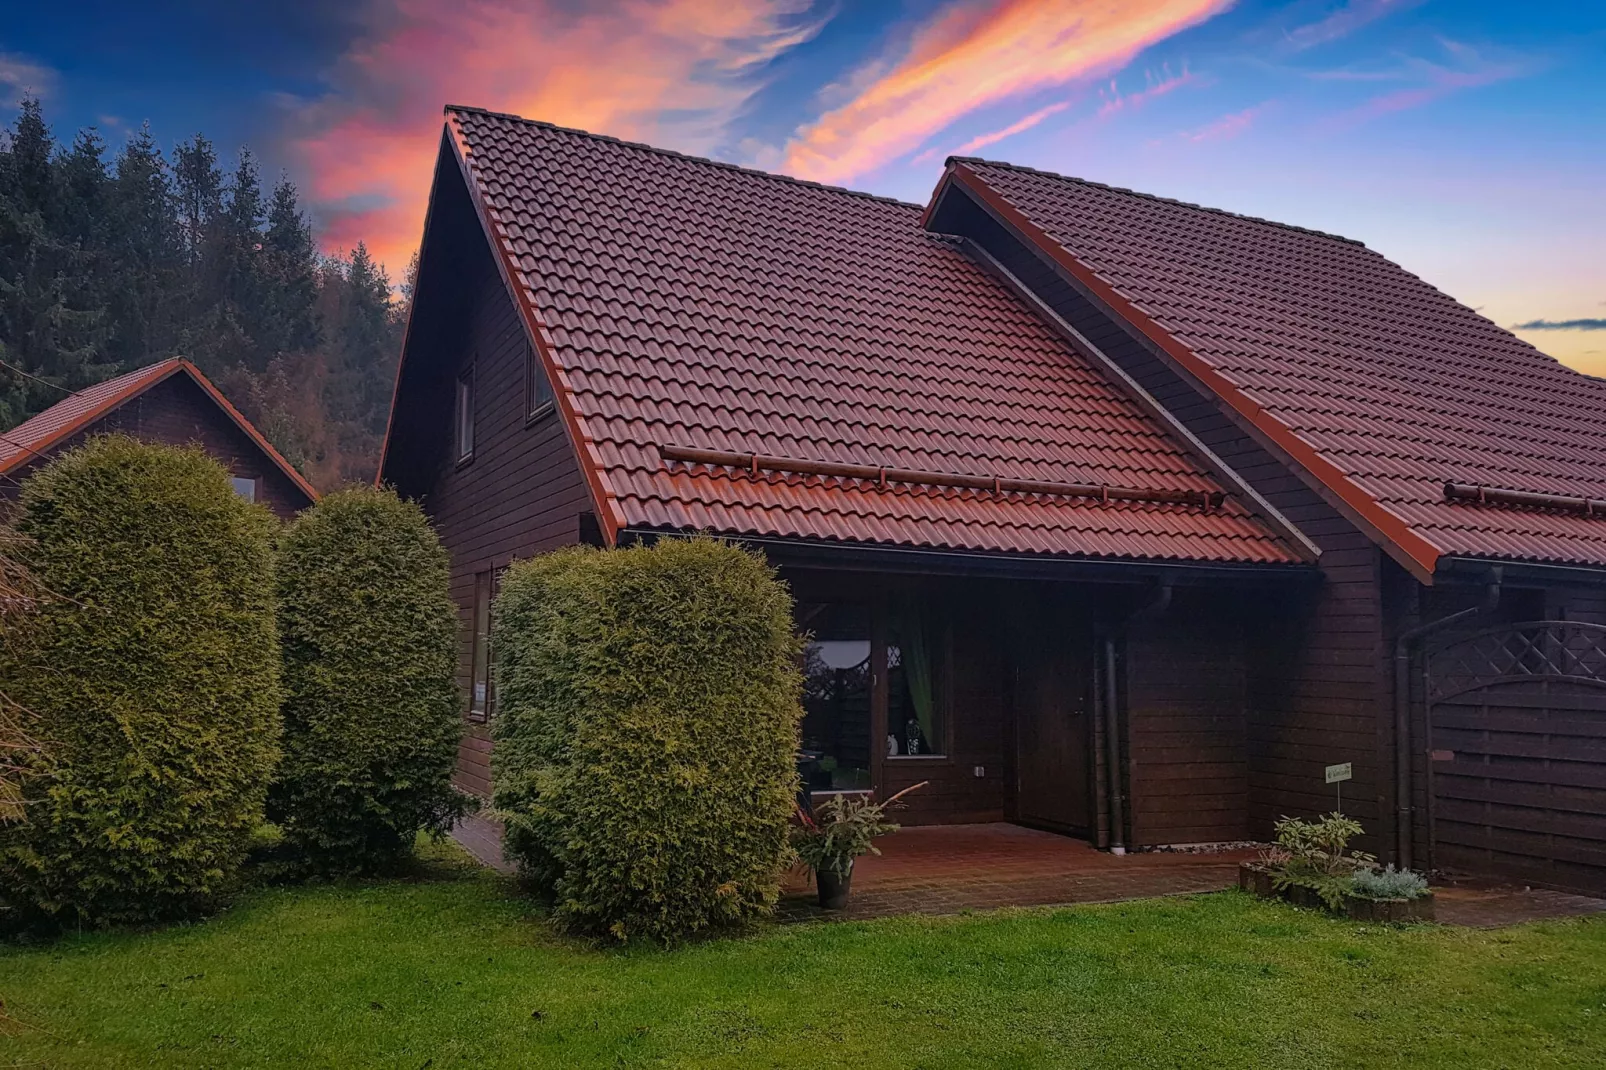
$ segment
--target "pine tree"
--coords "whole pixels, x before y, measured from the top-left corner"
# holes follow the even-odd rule
[[[117,158],[111,192],[111,244],[118,269],[118,284],[110,300],[114,325],[110,352],[123,368],[135,368],[172,353],[176,345],[177,321],[181,313],[176,292],[181,259],[177,205],[167,164],[147,124],[129,140]]]

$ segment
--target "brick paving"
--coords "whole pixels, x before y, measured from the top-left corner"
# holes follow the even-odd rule
[[[781,911],[783,917],[799,920],[822,917],[854,919],[913,914],[944,914],[1009,907],[1107,902],[1221,890],[1236,885],[1238,863],[1255,853],[1247,850],[1197,854],[1160,852],[1114,856],[1073,838],[1007,824],[908,827],[878,842],[884,854],[862,857],[855,867],[852,895],[847,910],[829,912],[818,910],[807,872],[789,874]]]
[[[904,915],[938,915],[999,908],[1109,902],[1216,891],[1236,886],[1238,862],[1254,857],[1252,849],[1212,853],[1150,852],[1115,857],[1069,837],[1002,823],[906,828],[879,841],[883,854],[863,857],[855,867],[852,898],[846,911],[820,911],[808,873],[799,869],[788,875],[779,916],[786,920],[859,919]],[[1480,928],[1495,928],[1532,921],[1606,913],[1606,900],[1487,881],[1461,880],[1435,888],[1437,920],[1443,924]],[[480,862],[505,874],[514,870],[500,852],[501,827],[497,822],[477,815],[462,819],[451,835]]]
[[[1436,920],[1443,924],[1475,928],[1496,928],[1533,921],[1585,916],[1606,912],[1606,900],[1546,889],[1471,879],[1434,887]]]

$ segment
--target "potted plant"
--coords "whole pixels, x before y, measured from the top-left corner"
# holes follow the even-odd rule
[[[1347,849],[1349,841],[1363,830],[1359,823],[1337,812],[1311,821],[1285,817],[1275,825],[1277,843],[1263,851],[1258,861],[1242,863],[1239,886],[1263,897],[1281,897],[1297,905],[1323,908],[1358,920],[1375,921],[1432,920],[1434,900],[1424,877],[1408,870],[1378,869],[1374,856]]]
[[[922,782],[903,790],[883,802],[876,802],[871,793],[841,793],[833,795],[818,806],[812,815],[799,805],[797,812],[798,822],[792,829],[792,845],[798,857],[814,874],[820,907],[829,910],[841,910],[848,900],[855,859],[866,853],[880,853],[873,840],[881,836],[896,831],[900,826],[886,820],[886,811],[904,796],[929,782]]]

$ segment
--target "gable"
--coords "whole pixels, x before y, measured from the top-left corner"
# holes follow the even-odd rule
[[[0,436],[0,496],[14,498],[28,474],[58,454],[80,445],[93,435],[120,433],[143,440],[174,445],[199,445],[237,477],[256,480],[258,498],[285,520],[317,498],[315,492],[233,407],[182,360],[170,359],[102,383],[75,394]]]
[[[1595,498],[1606,496],[1606,383],[1567,369],[1358,242],[986,161],[955,160],[946,179],[979,197],[1196,381],[1202,383],[1279,449],[1294,470],[1306,473],[1418,578],[1429,582],[1440,558],[1469,557],[1606,565],[1606,522],[1564,513],[1449,500],[1447,482]]]
[[[921,231],[919,207],[768,175],[503,116],[455,108],[449,112],[447,149],[470,177],[468,193],[547,370],[610,539],[627,532],[710,530],[744,536],[1102,558],[1287,564],[1300,557],[1233,498],[1219,507],[998,489],[1013,480],[1219,497],[1223,490],[1204,465],[953,243]],[[425,273],[442,270],[437,221],[462,214],[443,153],[421,271],[419,316],[399,384],[384,477],[400,481],[437,463],[414,438],[446,393],[425,338],[450,329],[445,301],[424,310]],[[688,450],[742,458],[741,463],[686,459]],[[875,480],[840,474],[844,464],[878,472]],[[1000,480],[986,489],[955,484],[960,478]]]

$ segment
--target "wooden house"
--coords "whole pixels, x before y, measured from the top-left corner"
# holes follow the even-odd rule
[[[122,433],[144,440],[176,445],[197,444],[228,468],[236,491],[252,501],[261,501],[285,520],[317,499],[316,491],[190,362],[174,357],[108,380],[71,395],[9,431],[0,432],[0,501],[15,499],[26,476],[54,456],[98,434]]]
[[[791,585],[810,646],[802,760],[813,791],[894,790],[925,779],[907,821],[1020,821],[1119,849],[1266,839],[1276,818],[1332,810],[1338,791],[1380,856],[1417,866],[1506,873],[1563,887],[1606,890],[1606,383],[1572,372],[1353,240],[1001,164],[953,158],[928,205],[906,204],[474,109],[448,108],[380,478],[422,501],[453,555],[468,732],[459,781],[482,794],[490,789],[488,722],[496,716],[489,604],[509,561],[575,542],[606,545],[711,532],[761,547]]]

